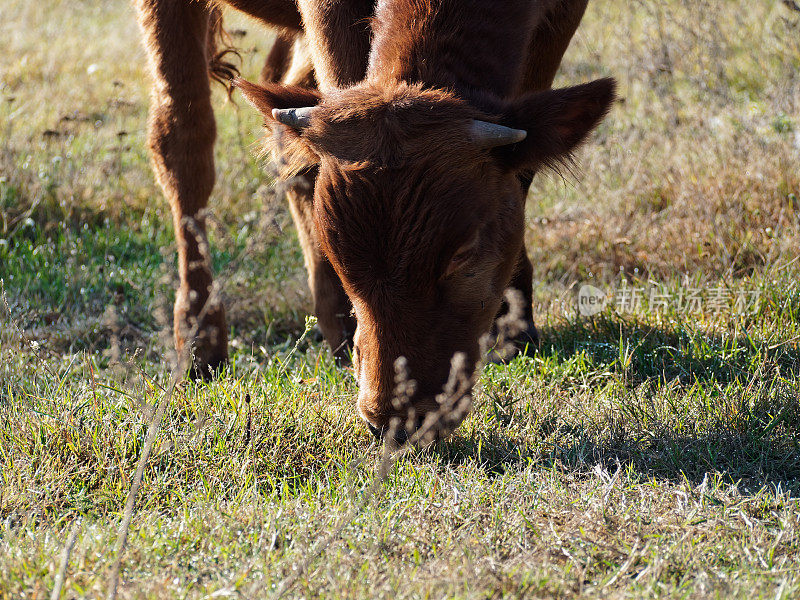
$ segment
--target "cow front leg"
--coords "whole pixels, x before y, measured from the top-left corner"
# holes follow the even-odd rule
[[[509,287],[519,293],[523,303],[522,309],[523,329],[513,338],[512,342],[517,351],[531,355],[539,346],[539,335],[533,319],[532,290],[532,279],[533,269],[524,244],[523,245],[517,263],[516,270]]]
[[[349,361],[356,323],[352,313],[352,305],[343,288],[338,276],[317,243],[313,222],[313,193],[316,169],[297,177],[288,185],[287,196],[291,212],[302,248],[316,315],[319,327],[338,361]]]
[[[528,355],[532,354],[539,346],[540,338],[533,319],[532,290],[532,283],[533,269],[524,243],[520,250],[513,276],[509,284],[510,289],[518,292],[517,297],[521,299],[523,304],[521,308],[522,330],[510,340],[514,348],[514,354],[522,352]],[[520,178],[520,183],[523,193],[527,194],[533,178],[531,173]],[[505,315],[509,309],[508,304],[504,301],[497,316],[497,320]]]
[[[227,359],[227,331],[223,306],[212,296],[212,277],[204,214],[215,180],[213,150],[216,131],[210,96],[206,37],[209,25],[209,13],[204,3],[188,0],[138,0],[137,9],[153,79],[148,138],[155,175],[171,207],[176,241],[180,283],[174,307],[174,334],[177,351],[191,353],[190,372],[193,377],[210,378]]]
[[[375,10],[375,0],[297,0],[297,5],[301,14],[319,87],[324,92],[336,88],[343,88],[355,84],[365,76],[370,49],[371,30],[370,22]]]

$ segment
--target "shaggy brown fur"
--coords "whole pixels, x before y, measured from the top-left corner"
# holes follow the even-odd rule
[[[392,405],[396,358],[405,357],[417,388],[410,402],[418,418],[437,407],[436,397],[448,377],[451,357],[458,351],[466,356],[468,369],[477,362],[480,336],[489,329],[500,308],[504,291],[514,279],[529,287],[522,243],[524,198],[530,176],[540,168],[565,161],[607,111],[615,94],[612,80],[601,80],[573,88],[516,95],[525,80],[535,81],[525,63],[526,53],[548,35],[534,34],[542,5],[519,0],[488,2],[477,0],[378,0],[372,24],[373,36],[365,80],[344,88],[336,74],[330,76],[325,93],[273,85],[264,87],[238,82],[248,98],[270,120],[274,108],[317,106],[309,125],[301,130],[280,127],[294,169],[320,164],[314,199],[315,230],[321,245],[353,303],[358,325],[355,337],[355,368],[359,383],[359,413],[377,430],[385,429],[392,416],[406,417],[409,410]],[[529,132],[523,142],[489,151],[474,146],[467,133],[473,119],[489,120]],[[338,65],[346,59],[343,47],[310,26],[314,19],[299,2],[309,37],[325,37],[315,53],[315,64]],[[546,15],[563,13],[567,3],[555,3]],[[537,77],[540,85],[550,82],[554,68]],[[585,10],[583,1],[569,12],[572,16]]]
[[[501,307],[503,291],[512,284],[526,297],[525,317],[530,321],[531,269],[522,241],[524,198],[535,170],[564,160],[604,115],[613,97],[613,83],[607,79],[565,90],[547,90],[586,7],[586,0],[499,0],[491,3],[474,0],[322,0],[284,1],[230,0],[231,5],[284,29],[264,69],[265,79],[294,71],[293,82],[307,85],[310,75],[303,45],[296,36],[301,21],[321,91],[288,85],[238,83],[271,124],[272,109],[319,105],[309,127],[302,131],[277,126],[290,167],[304,175],[288,196],[300,235],[321,330],[333,347],[342,347],[354,332],[351,305],[357,319],[354,356],[359,386],[359,412],[374,428],[384,428],[391,417],[408,413],[391,405],[395,358],[405,356],[418,389],[410,401],[419,416],[433,408],[455,351],[465,353],[471,366],[477,358],[479,336],[490,328]],[[136,0],[155,79],[150,138],[155,172],[174,210],[182,286],[176,304],[176,341],[185,344],[187,327],[200,316],[200,334],[195,343],[197,370],[215,366],[226,356],[222,307],[203,307],[212,279],[200,256],[204,241],[202,215],[213,181],[211,150],[214,134],[207,80],[199,75],[211,58],[205,44],[211,12],[193,0]],[[468,124],[476,117],[529,131],[524,142],[489,151],[477,149],[467,138]]]
[[[207,34],[207,41],[206,54],[208,61],[208,70],[210,78],[226,87],[230,98],[234,88],[229,83],[239,75],[238,67],[228,58],[240,59],[240,55],[233,45],[229,35],[223,26],[222,10],[216,6],[211,6],[209,13],[209,24]],[[271,55],[266,63],[275,62]]]
[[[298,4],[309,43],[315,71],[320,87],[324,91],[351,85],[361,80],[365,71],[370,37],[369,18],[373,11],[374,0],[298,0]]]
[[[222,305],[208,302],[213,277],[208,266],[203,212],[214,184],[213,146],[216,130],[210,99],[209,76],[228,85],[236,70],[235,64],[227,59],[234,51],[222,28],[221,13],[217,5],[196,0],[134,0],[153,79],[148,137],[154,172],[171,206],[176,236],[180,285],[175,302],[174,327],[176,346],[180,352],[186,343],[192,343],[192,376],[209,377],[227,358],[227,328]],[[276,46],[292,46],[281,59],[281,48],[270,54],[265,65],[265,76],[277,77],[284,74],[286,82],[308,85],[313,83],[312,67],[302,42],[300,14],[292,0],[229,1],[270,25],[283,27],[284,36],[276,42]],[[314,178],[289,190],[290,204],[309,204]],[[328,278],[313,288],[330,289]],[[320,258],[310,258],[306,261],[313,265],[324,261]],[[196,337],[188,339],[196,327]]]

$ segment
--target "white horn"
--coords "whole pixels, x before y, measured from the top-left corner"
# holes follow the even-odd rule
[[[497,124],[479,120],[473,120],[470,126],[470,139],[480,148],[485,149],[517,143],[525,139],[527,135],[527,131],[511,128]]]
[[[303,107],[299,108],[280,109],[276,108],[272,110],[272,115],[274,119],[286,125],[295,129],[303,129],[309,126],[313,112],[316,107]]]

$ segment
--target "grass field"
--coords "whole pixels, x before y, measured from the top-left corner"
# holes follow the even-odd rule
[[[210,384],[181,383],[171,398],[143,478],[121,567],[119,598],[323,597],[328,598],[799,598],[800,590],[800,12],[779,1],[594,1],[558,75],[560,85],[612,74],[620,81],[621,100],[581,154],[574,175],[539,175],[529,197],[527,239],[535,270],[536,316],[544,337],[539,354],[485,369],[471,415],[450,439],[388,460],[355,415],[353,375],[337,366],[306,320],[310,305],[301,254],[287,209],[252,152],[261,121],[245,103],[230,104],[221,88],[215,90],[219,135],[211,238],[230,318],[233,361],[222,377]],[[0,599],[49,598],[59,572],[64,573],[62,598],[101,597],[107,593],[123,511],[154,408],[168,388],[173,357],[169,328],[176,271],[169,213],[149,169],[144,140],[149,86],[132,9],[122,1],[4,0],[0,11],[0,270]],[[251,22],[230,14],[244,74],[254,78],[271,39]],[[589,318],[577,314],[576,292],[584,282],[618,293],[605,310]]]

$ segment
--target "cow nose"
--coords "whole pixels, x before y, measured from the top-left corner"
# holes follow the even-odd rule
[[[384,441],[390,433],[394,442],[398,445],[403,445],[409,441],[419,429],[422,425],[423,419],[418,417],[412,425],[412,429],[408,430],[408,423],[398,419],[397,424],[377,426],[366,420],[369,430],[378,441]]]
[[[394,441],[397,445],[403,445],[408,441],[409,435],[405,428],[400,427],[392,428],[385,426],[378,427],[369,422],[366,422],[370,431],[376,439],[378,441],[383,441],[390,430],[394,429],[394,433],[393,437]]]

